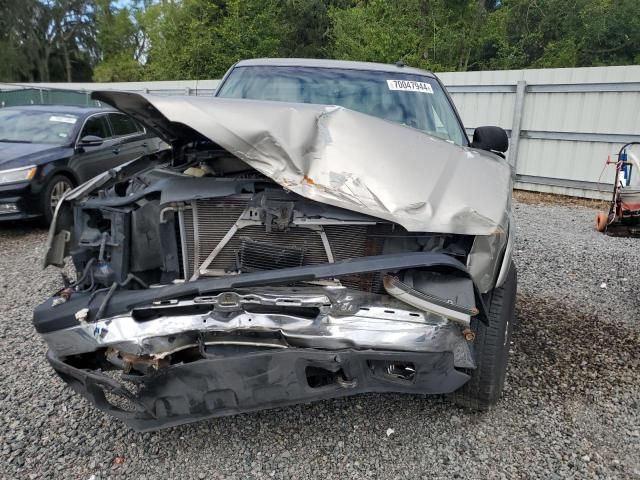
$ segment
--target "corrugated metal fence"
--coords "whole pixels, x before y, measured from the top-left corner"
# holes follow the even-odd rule
[[[6,91],[0,91],[0,107],[6,107],[22,105],[39,104],[53,104],[76,105],[96,105],[97,102],[90,99],[90,92],[85,92],[65,90],[57,90],[38,88],[26,88],[22,89],[17,89]]]
[[[511,145],[508,157],[516,173],[516,186],[523,189],[594,198],[609,198],[614,172],[611,166],[603,169],[608,155],[616,153],[625,142],[640,141],[640,66],[586,68],[444,73],[438,75],[451,93],[471,136],[475,127],[485,125],[498,125],[509,131]]]
[[[212,96],[220,80],[185,80],[179,81],[122,82],[102,83],[48,83],[14,84],[0,83],[0,107],[23,104],[45,104],[64,103],[76,105],[91,104],[90,93],[96,90],[116,90],[163,95],[191,95]],[[69,95],[66,99],[63,95]]]
[[[564,69],[543,69],[471,72],[455,72],[438,74],[452,95],[470,135],[478,125],[499,125],[510,134],[511,146],[507,156],[514,167],[517,188],[595,198],[608,198],[613,178],[613,168],[603,168],[608,155],[617,153],[623,143],[640,140],[640,66]],[[102,89],[126,90],[164,95],[213,95],[218,80],[159,82],[141,82],[110,84],[31,84],[31,92],[9,91],[2,92],[4,86],[0,83],[0,103],[9,101],[9,96],[28,96],[30,100],[22,103],[67,103],[81,104],[88,101],[87,91]],[[59,93],[62,86],[82,91]]]

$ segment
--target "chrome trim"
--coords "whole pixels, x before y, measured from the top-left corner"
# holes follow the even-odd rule
[[[71,327],[42,335],[51,350],[60,356],[88,353],[108,347],[134,355],[147,355],[161,359],[174,352],[199,346],[203,343],[232,341],[241,344],[257,342],[251,333],[260,332],[268,340],[270,333],[286,347],[329,349],[367,349],[410,352],[453,352],[455,367],[476,368],[468,343],[463,337],[461,326],[437,315],[408,309],[388,296],[367,294],[342,287],[308,287],[307,293],[282,288],[255,294],[240,294],[236,292],[224,292],[217,296],[200,298],[200,306],[205,299],[212,307],[195,313],[184,314],[184,307],[196,305],[196,301],[180,301],[168,306],[155,306],[150,309],[161,309],[159,317],[137,322],[134,312]],[[285,299],[304,306],[318,305],[318,315],[313,318],[299,316],[296,310],[287,311],[288,301],[279,311],[272,313],[245,310],[243,305],[274,305]],[[219,309],[221,298],[230,295],[238,300],[237,306]],[[171,315],[172,307],[176,309],[177,314]]]
[[[226,345],[249,346],[259,347],[264,348],[272,348],[285,349],[289,347],[279,344],[269,343],[253,342],[231,341],[211,341],[209,342],[203,342],[203,345],[207,346]]]

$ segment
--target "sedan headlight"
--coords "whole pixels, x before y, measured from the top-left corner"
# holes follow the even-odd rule
[[[26,167],[22,167],[13,169],[4,170],[0,170],[0,184],[7,184],[17,182],[30,180],[34,178],[37,168],[36,166],[30,166]]]

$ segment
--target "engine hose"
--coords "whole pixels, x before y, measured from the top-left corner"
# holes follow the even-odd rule
[[[89,273],[91,267],[95,262],[96,258],[91,258],[87,263],[84,268],[81,277],[70,285],[72,288],[77,286],[81,284],[86,278]]]
[[[104,298],[96,314],[96,321],[101,319],[106,309],[108,304],[116,290],[120,287],[121,288],[127,286],[131,281],[135,281],[141,286],[146,289],[149,286],[144,281],[135,275],[129,272],[126,279],[121,283],[114,281],[109,288],[107,293]],[[97,290],[94,294],[99,292]]]

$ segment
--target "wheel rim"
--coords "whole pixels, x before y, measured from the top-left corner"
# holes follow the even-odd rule
[[[62,198],[65,193],[71,189],[71,187],[68,183],[63,181],[60,181],[53,185],[51,191],[50,200],[50,204],[51,212],[54,213],[56,207]]]

